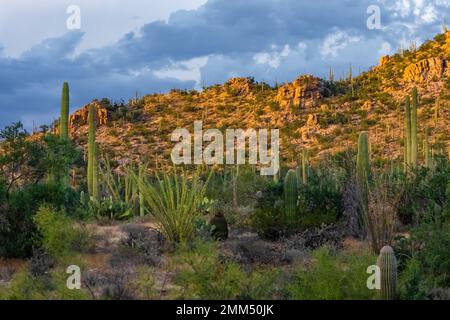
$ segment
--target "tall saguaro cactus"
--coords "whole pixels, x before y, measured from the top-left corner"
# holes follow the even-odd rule
[[[405,160],[405,172],[407,169],[411,164],[411,105],[411,100],[409,94],[407,97],[406,95],[405,108]]]
[[[395,256],[394,251],[390,246],[384,246],[381,250],[377,260],[377,265],[380,269],[381,275],[381,283],[380,298],[384,300],[392,300],[396,298],[397,284],[397,261]]]
[[[94,146],[93,166],[92,171],[92,193],[91,197],[94,201],[98,200],[100,195],[99,174],[99,147],[97,143],[95,143]]]
[[[285,177],[284,186],[285,210],[285,219],[288,224],[293,225],[295,224],[296,213],[297,207],[298,189],[296,173],[294,170],[289,170]]]
[[[90,198],[94,197],[94,168],[96,161],[98,165],[98,163],[95,159],[96,151],[96,122],[95,115],[96,111],[95,107],[92,103],[89,107],[88,122],[89,131],[88,134],[88,165],[87,174],[88,190]]]
[[[369,137],[367,132],[361,132],[359,136],[358,144],[358,148],[356,168],[356,175],[358,188],[360,196],[361,204],[360,224],[364,224],[366,216],[368,212],[368,201],[369,185],[370,171],[369,148]]]
[[[61,140],[68,140],[69,136],[69,128],[68,130],[69,124],[69,86],[67,82],[64,82],[62,88],[61,105],[60,122],[59,126],[60,136]]]
[[[411,165],[413,168],[417,167],[418,142],[417,125],[417,116],[418,100],[418,96],[417,89],[415,86],[412,90],[412,97],[411,118]]]
[[[431,162],[431,156],[429,140],[428,134],[428,130],[426,130],[425,133],[425,137],[423,146],[424,158],[424,163],[426,168],[428,168],[430,166]]]

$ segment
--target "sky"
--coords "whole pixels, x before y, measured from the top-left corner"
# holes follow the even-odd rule
[[[69,81],[72,112],[96,98],[127,101],[136,94],[163,93],[173,88],[190,89],[221,83],[232,77],[253,77],[258,81],[277,83],[291,81],[300,75],[307,73],[327,78],[330,67],[338,78],[346,73],[351,62],[355,72],[364,71],[377,64],[380,56],[394,53],[401,47],[408,47],[413,41],[419,44],[441,32],[443,20],[450,12],[450,0],[185,0],[39,0],[0,0],[0,128],[19,120],[30,130],[33,125],[49,124],[58,117],[62,82]]]

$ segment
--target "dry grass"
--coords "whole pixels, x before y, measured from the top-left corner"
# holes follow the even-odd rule
[[[396,219],[397,205],[399,201],[399,195],[392,191],[388,178],[378,178],[380,179],[374,182],[373,186],[369,192],[368,202],[367,227],[372,249],[374,253],[378,253],[384,245],[392,245],[394,237]]]

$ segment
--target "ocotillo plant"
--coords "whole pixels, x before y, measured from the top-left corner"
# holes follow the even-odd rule
[[[359,222],[364,222],[368,211],[368,200],[369,184],[370,174],[369,151],[369,137],[367,132],[362,132],[359,136],[358,144],[357,165],[356,175],[358,187],[361,199],[362,221]]]
[[[377,260],[377,265],[380,269],[381,283],[380,298],[384,300],[392,300],[396,298],[397,282],[397,261],[393,249],[389,246],[384,246],[381,250]]]
[[[96,135],[96,131],[95,106],[91,104],[89,107],[88,122],[89,131],[88,136],[88,163],[87,174],[88,192],[90,197],[92,197],[94,193],[93,186],[94,173],[95,151]]]
[[[69,86],[67,82],[64,82],[62,87],[61,106],[60,121],[59,126],[60,136],[61,140],[68,140],[69,136],[68,125],[69,127]]]
[[[418,96],[417,89],[415,86],[412,90],[412,97],[411,118],[411,165],[412,165],[414,169],[417,165],[417,151],[418,147],[417,134],[417,116],[418,100]]]
[[[285,221],[291,226],[295,225],[295,221],[297,208],[298,188],[296,174],[294,170],[289,170],[285,177],[284,186],[285,211]]]
[[[411,117],[410,96],[406,96],[405,107],[405,126],[404,124],[405,130],[405,143],[405,172],[407,169],[411,164]]]

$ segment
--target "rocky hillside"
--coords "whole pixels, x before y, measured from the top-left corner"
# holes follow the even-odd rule
[[[152,94],[124,103],[112,103],[106,99],[93,101],[98,110],[98,138],[102,151],[121,165],[140,158],[148,161],[153,167],[170,165],[170,152],[174,144],[170,140],[171,131],[181,127],[188,128],[192,133],[194,120],[203,120],[204,128],[218,128],[223,130],[227,128],[279,128],[281,132],[282,166],[294,166],[302,148],[308,148],[314,160],[346,149],[355,145],[359,131],[370,131],[372,156],[375,161],[401,160],[403,156],[403,100],[414,85],[418,87],[420,97],[419,120],[419,139],[423,139],[425,132],[429,132],[434,153],[446,152],[450,146],[450,109],[450,31],[424,44],[418,49],[412,48],[392,56],[382,57],[378,66],[354,78],[350,74],[347,79],[336,81],[322,79],[309,75],[303,75],[292,82],[272,87],[264,83],[258,83],[250,78],[233,78],[224,84],[205,88],[202,92],[174,90],[166,94]],[[71,135],[83,149],[87,139],[87,128],[86,124],[88,105],[70,116]]]

